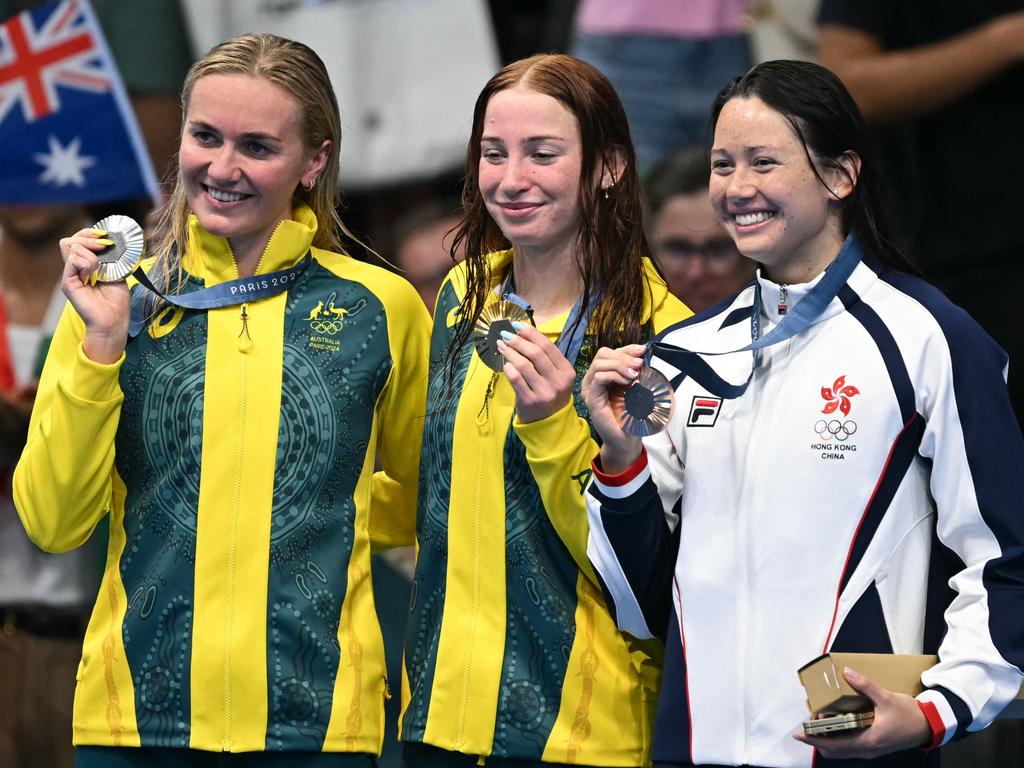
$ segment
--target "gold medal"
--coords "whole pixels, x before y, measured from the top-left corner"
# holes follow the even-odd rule
[[[116,214],[104,218],[93,225],[94,229],[106,231],[105,237],[113,241],[115,245],[109,246],[97,254],[100,263],[97,280],[101,282],[116,282],[125,279],[135,268],[142,256],[144,248],[144,234],[140,225],[128,216]]]
[[[661,373],[646,364],[632,385],[619,389],[612,393],[612,402],[618,416],[620,425],[625,432],[640,437],[645,437],[662,431],[667,425],[672,415],[674,404],[674,392],[667,378]]]
[[[506,359],[498,352],[497,343],[501,338],[501,332],[506,331],[512,334],[517,332],[512,322],[531,323],[531,319],[525,310],[513,303],[506,300],[501,300],[484,308],[474,328],[474,344],[479,357],[488,367],[497,372],[501,372]]]

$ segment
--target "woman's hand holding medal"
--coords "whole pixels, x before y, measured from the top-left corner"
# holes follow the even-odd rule
[[[99,255],[114,245],[106,231],[99,229],[83,229],[72,236],[59,240],[61,253],[65,263],[62,284],[63,291],[86,325],[86,336],[83,342],[83,350],[88,357],[98,363],[108,364],[118,361],[126,347],[130,317],[130,292],[124,280],[113,282],[98,282],[101,265]]]
[[[601,465],[605,472],[615,474],[624,470],[634,463],[641,453],[642,445],[640,438],[626,432],[622,425],[622,415],[616,403],[617,393],[631,386],[640,375],[644,365],[645,347],[639,343],[615,349],[604,347],[600,348],[584,378],[582,386],[584,398],[590,413],[590,420],[602,438]]]
[[[565,406],[570,400],[576,375],[576,371],[559,349],[540,331],[531,325],[515,322],[516,334],[505,332],[497,343],[498,350],[505,359],[503,370],[516,394],[516,413],[519,420],[528,423],[551,416]]]

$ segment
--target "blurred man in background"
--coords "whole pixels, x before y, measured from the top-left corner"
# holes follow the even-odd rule
[[[72,704],[83,635],[99,581],[101,545],[95,537],[85,546],[61,555],[45,554],[30,542],[13,507],[10,478],[25,441],[37,381],[49,341],[66,301],[61,289],[63,265],[56,241],[90,224],[85,209],[76,205],[0,206],[0,354],[6,353],[0,367],[10,373],[0,392],[0,618],[0,764],[7,768],[38,766],[69,768],[74,764],[71,729]]]
[[[741,255],[712,208],[708,195],[709,161],[702,147],[693,147],[670,155],[656,164],[645,182],[644,191],[647,206],[649,239],[655,258],[665,277],[671,291],[696,313],[700,312],[737,293],[753,279],[756,265]]]

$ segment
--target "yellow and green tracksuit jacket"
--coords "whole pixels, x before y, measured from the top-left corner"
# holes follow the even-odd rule
[[[343,255],[312,248],[313,263],[288,291],[262,301],[202,313],[167,307],[128,347],[119,363],[98,365],[83,354],[84,323],[69,305],[56,332],[42,376],[28,441],[14,477],[14,494],[20,517],[33,540],[45,550],[62,551],[83,544],[104,514],[111,518],[107,564],[84,644],[74,708],[74,743],[81,745],[187,747],[212,751],[299,750],[378,753],[383,739],[383,699],[388,694],[383,649],[370,578],[370,546],[412,542],[429,339],[429,317],[416,292],[398,276]],[[186,265],[189,291],[238,277],[228,242],[204,231],[193,216]],[[279,223],[259,263],[256,276],[292,266],[308,252],[318,223],[308,207],[298,206],[293,219]]]
[[[445,372],[440,359],[454,330],[456,311],[466,289],[463,267],[456,267],[441,288],[434,317],[428,408],[424,437],[417,522],[418,556],[406,640],[401,738],[467,754],[605,766],[636,766],[647,762],[660,659],[658,647],[623,637],[609,613],[586,554],[588,527],[583,493],[597,449],[579,386],[596,349],[588,336],[579,355],[574,400],[550,418],[527,424],[514,419],[514,391],[504,375],[496,375],[482,363],[470,342],[463,351],[453,387],[458,397],[446,397]],[[655,332],[690,315],[648,263],[647,319]],[[511,250],[492,254],[492,275],[503,276],[511,262]],[[564,315],[539,327],[555,340],[567,319]]]

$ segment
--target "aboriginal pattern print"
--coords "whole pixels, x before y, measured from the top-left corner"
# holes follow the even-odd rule
[[[574,561],[550,522],[525,456],[525,448],[514,432],[509,430],[505,448],[506,545],[506,580],[507,602],[506,635],[493,754],[514,756],[542,754],[560,709],[563,684],[576,634],[577,585],[578,571]],[[573,398],[577,413],[585,419],[587,414],[581,390],[583,376],[594,354],[593,340],[587,336],[576,362],[576,379]]]
[[[343,280],[315,264],[287,294],[281,406],[272,509],[267,617],[268,750],[321,750],[330,718],[334,683],[345,656],[345,672],[359,675],[360,638],[348,635],[345,647],[337,640],[342,604],[345,594],[355,518],[353,492],[370,443],[374,409],[391,371],[386,318],[380,301],[360,284]],[[193,625],[194,577],[207,330],[205,314],[198,312],[174,313],[175,327],[141,334],[131,344],[119,378],[125,397],[116,446],[118,471],[130,490],[125,503],[126,546],[119,566],[129,600],[122,636],[135,688],[135,706],[143,746],[189,746],[189,680]],[[322,329],[310,321],[310,309],[321,296],[329,298],[332,309],[344,309],[328,321],[336,325],[330,343],[319,341]]]
[[[412,694],[403,719],[402,739],[421,740],[425,731],[444,608],[444,587],[448,563],[448,513],[451,491],[452,439],[458,398],[447,394],[446,372],[443,360],[449,336],[445,323],[440,321],[458,306],[458,299],[449,283],[444,284],[437,305],[431,340],[428,403],[421,454],[417,519],[417,537],[420,550],[410,598],[410,611],[406,628],[405,661]],[[453,391],[457,391],[467,372],[472,355],[472,344],[467,344],[462,351],[453,380]]]
[[[506,560],[506,630],[492,755],[540,758],[560,710],[563,683],[576,633],[578,567],[549,521],[518,436],[509,429],[504,448],[505,509],[496,512],[505,516]],[[444,587],[447,571],[448,511],[451,503],[452,437],[460,392],[472,355],[472,341],[464,347],[452,385],[455,395],[448,394],[442,358],[450,333],[440,318],[446,318],[459,301],[449,284],[444,285],[437,309],[432,343],[428,414],[422,450],[418,526],[420,551],[406,635],[406,664],[412,694],[403,719],[403,740],[422,740],[425,734],[444,607]],[[578,356],[574,403],[579,414],[587,417],[580,390],[582,378],[595,351],[593,340],[587,337]]]
[[[267,749],[321,750],[331,713],[333,686],[344,655],[346,673],[359,675],[360,639],[349,635],[343,648],[337,638],[355,524],[354,489],[368,448],[374,408],[390,371],[390,359],[379,352],[388,349],[387,326],[383,305],[359,284],[342,281],[323,269],[289,293],[286,321],[280,431],[271,526],[268,622],[268,679],[269,701]],[[321,329],[309,321],[309,312],[302,310],[321,294],[328,294],[331,306],[348,311],[336,313],[338,347],[314,343]]]
[[[190,703],[190,672],[197,520],[202,439],[207,323],[204,313],[160,314],[155,338],[143,332],[129,344],[119,378],[124,397],[116,442],[116,467],[127,488],[124,518],[126,542],[119,566],[128,601],[122,631],[124,645],[134,684],[136,716],[143,746],[187,747],[189,742]],[[204,286],[191,279],[184,289],[194,290]]]

